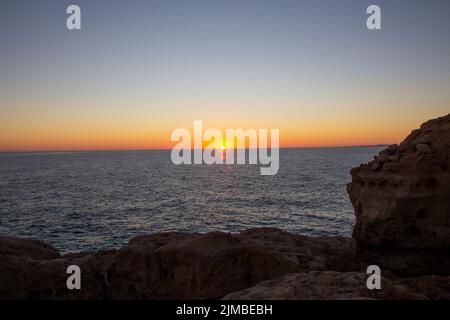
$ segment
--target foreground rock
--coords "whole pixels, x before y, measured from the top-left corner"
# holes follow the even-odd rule
[[[19,239],[14,240],[24,248],[34,247],[37,253],[40,249],[44,254],[33,255],[28,249],[23,251],[10,249],[10,238],[0,238],[0,298],[5,299],[11,298],[22,299],[34,298],[39,299],[153,299],[184,299],[219,298],[229,293],[247,288],[265,280],[294,272],[307,272],[313,270],[327,270],[348,271],[353,267],[355,252],[354,240],[347,238],[312,238],[289,234],[276,229],[261,228],[249,230],[235,235],[216,232],[205,234],[186,234],[174,233],[158,234],[133,238],[127,245],[119,250],[93,253],[70,254],[62,257],[52,248],[39,242]],[[80,266],[82,273],[82,290],[69,291],[66,287],[67,267],[73,264]]]
[[[261,228],[249,230],[235,235],[216,232],[205,234],[164,233],[133,238],[127,245],[119,250],[61,255],[53,248],[39,241],[0,237],[0,299],[213,299],[225,297],[225,299],[450,299],[450,277],[429,276],[413,278],[400,278],[383,269],[382,291],[371,291],[366,288],[367,275],[364,270],[370,262],[355,261],[355,242],[349,238],[314,238],[292,235],[276,229]],[[70,291],[66,287],[67,267],[73,264],[80,266],[82,273],[82,289]]]
[[[279,278],[263,282],[253,287],[225,296],[224,299],[237,300],[265,300],[269,299],[284,300],[305,300],[330,299],[337,300],[360,299],[419,300],[428,299],[426,295],[417,293],[413,290],[409,290],[403,286],[394,284],[386,278],[382,278],[381,284],[382,290],[370,290],[366,288],[367,274],[354,272],[314,271],[306,273],[289,274]],[[416,287],[417,292],[421,289]]]
[[[437,300],[450,300],[450,276],[438,276],[432,275],[428,276],[416,277],[404,279],[397,281],[398,284],[405,287],[408,290],[416,292],[420,292],[426,296],[430,299]]]
[[[352,180],[347,189],[356,214],[356,223],[352,234],[358,244],[358,259],[365,261],[374,261],[382,267],[403,276],[412,276],[432,274],[450,275],[450,212],[450,115],[426,122],[418,129],[413,131],[399,146],[393,145],[382,151],[374,160],[351,171]]]

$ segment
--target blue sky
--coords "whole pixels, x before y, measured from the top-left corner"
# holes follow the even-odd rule
[[[102,145],[101,138],[113,132],[128,132],[130,128],[139,128],[126,142],[152,140],[155,146],[164,143],[156,138],[177,127],[188,125],[198,118],[216,126],[278,127],[285,130],[288,144],[308,145],[323,144],[345,144],[369,142],[394,142],[425,119],[449,113],[450,81],[450,1],[442,0],[420,1],[311,0],[305,1],[276,0],[180,1],[29,1],[2,1],[0,15],[0,110],[3,133],[0,148],[11,149],[15,144],[20,149],[33,139],[32,145],[39,149],[39,140],[48,141],[49,131],[61,133],[61,144],[66,140],[75,143],[76,128],[83,128],[99,139],[98,146]],[[365,10],[369,4],[378,4],[382,10],[382,31],[368,31],[365,24]],[[65,24],[66,16],[65,9],[69,4],[78,4],[82,11],[82,31],[67,31]],[[333,135],[333,127],[350,126],[348,132],[338,135],[340,143],[319,135]],[[385,133],[375,132],[379,127],[387,129]]]

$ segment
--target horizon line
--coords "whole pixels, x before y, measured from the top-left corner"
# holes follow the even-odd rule
[[[169,151],[174,148],[131,148],[129,149],[85,149],[51,150],[14,150],[6,151],[0,150],[0,154],[13,153],[63,153],[102,152],[115,152],[146,151]],[[391,145],[392,143],[388,144],[383,144],[343,145],[314,146],[294,146],[280,147],[277,149],[312,149],[335,148],[368,147],[382,147]],[[191,150],[196,150],[198,149],[191,148]],[[202,148],[203,151],[206,148]],[[245,148],[247,150],[251,148]]]

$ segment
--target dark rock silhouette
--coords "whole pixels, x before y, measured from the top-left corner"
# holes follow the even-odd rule
[[[372,299],[409,300],[423,300],[428,299],[426,295],[418,293],[399,284],[395,284],[388,279],[382,278],[381,285],[384,290],[369,290],[366,285],[367,278],[367,274],[355,272],[317,271],[313,271],[306,273],[300,273],[290,274],[260,283],[254,287],[230,294],[223,298],[227,300],[239,300],[243,299],[256,300],[279,299],[294,300],[299,299],[303,300],[324,299],[363,299],[361,300]]]
[[[380,152],[373,161],[351,170],[352,180],[347,189],[356,214],[356,221],[353,234],[358,246],[358,259],[365,261],[375,261],[382,267],[398,274],[410,276],[433,274],[446,275],[450,274],[450,210],[450,115],[425,122],[419,129],[413,131],[399,146],[393,145]]]
[[[0,264],[0,298],[36,299],[101,299],[105,298],[122,299],[182,299],[219,298],[228,293],[250,287],[262,281],[293,272],[307,272],[313,270],[335,270],[344,271],[352,269],[355,253],[354,240],[347,238],[312,238],[296,235],[292,235],[277,229],[263,228],[249,230],[235,235],[218,232],[198,234],[164,233],[137,237],[130,240],[129,244],[118,250],[93,253],[70,254],[60,257],[53,248],[39,242],[20,239],[16,240],[20,247],[27,248],[32,245],[44,251],[42,256],[32,255],[27,251],[8,250],[10,238],[0,238],[0,250],[2,257]],[[82,290],[68,290],[66,286],[66,268],[74,263],[82,269]]]
[[[356,214],[356,223],[354,229],[353,236],[361,246],[407,249],[448,249],[450,244],[450,115],[426,122],[418,129],[413,131],[399,146],[393,145],[384,150],[371,162],[351,170],[352,180],[348,187],[348,192]]]

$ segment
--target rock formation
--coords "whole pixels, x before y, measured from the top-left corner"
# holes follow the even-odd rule
[[[400,278],[383,269],[382,290],[371,291],[366,288],[367,275],[365,269],[369,263],[362,264],[355,259],[355,241],[350,238],[332,237],[314,238],[289,234],[280,230],[268,228],[248,230],[236,235],[217,232],[202,234],[165,233],[135,237],[126,246],[117,250],[60,255],[55,249],[39,241],[0,237],[0,299],[214,299],[218,298],[235,299],[448,299],[450,295],[450,277],[429,276],[414,278]],[[70,291],[66,288],[67,267],[74,264],[80,266],[82,273],[82,289]]]
[[[394,283],[383,277],[381,283],[382,290],[370,290],[366,288],[367,274],[363,273],[353,272],[317,271],[312,271],[307,273],[302,273],[290,274],[274,279],[263,282],[253,287],[238,292],[232,293],[224,297],[225,300],[265,300],[272,299],[295,300],[332,299],[346,300],[351,299],[360,299],[419,300],[429,299],[425,295],[417,293],[402,286]]]
[[[356,214],[356,222],[353,234],[359,245],[363,246],[408,249],[448,249],[450,245],[450,115],[426,122],[418,129],[413,131],[399,146],[393,145],[382,151],[373,161],[351,170],[352,180],[348,187],[348,192]]]
[[[26,299],[30,298],[47,299],[63,298],[68,299],[101,299],[105,298],[122,299],[182,299],[219,298],[228,293],[250,287],[260,282],[291,272],[307,272],[313,270],[331,270],[346,271],[352,269],[355,253],[354,240],[347,238],[312,238],[296,235],[292,235],[277,229],[262,228],[248,230],[235,235],[218,232],[198,234],[165,233],[136,237],[130,240],[129,244],[118,250],[93,253],[70,254],[61,256],[52,248],[40,242],[20,239],[13,241],[9,238],[0,237],[0,298]],[[80,266],[82,273],[82,290],[69,291],[66,287],[67,267],[73,264]]]

